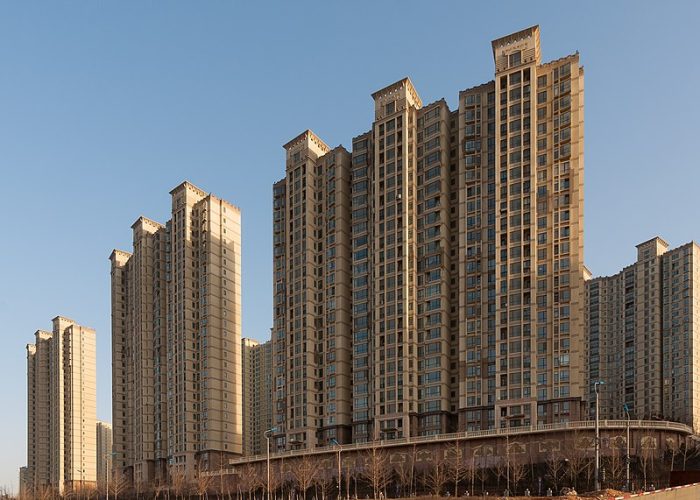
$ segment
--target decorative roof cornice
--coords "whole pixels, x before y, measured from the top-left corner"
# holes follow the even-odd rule
[[[492,41],[492,47],[494,50],[505,45],[509,45],[537,34],[539,33],[539,25],[535,25],[528,28],[522,30],[497,39]]]
[[[387,95],[397,91],[405,87],[418,108],[423,107],[422,101],[417,92],[409,77],[406,77],[375,92],[371,96],[375,101]]]
[[[325,153],[329,152],[331,149],[328,145],[309,129],[308,129],[303,132],[287,143],[282,147],[286,150],[289,150],[294,147],[300,144],[308,141],[313,143],[316,145]]]
[[[203,197],[205,197],[209,194],[199,188],[188,181],[184,181],[169,192],[171,195],[175,193],[184,189],[188,189]]]
[[[636,248],[646,245],[650,243],[658,241],[664,245],[668,248],[670,246],[669,243],[659,236],[656,236],[652,238],[636,245]]]
[[[122,257],[126,259],[127,261],[132,255],[133,254],[122,250],[114,249],[113,249],[109,257],[110,260],[115,261],[118,257]]]
[[[144,216],[139,216],[139,217],[131,226],[132,230],[133,229],[138,225],[142,225],[140,224],[151,226],[157,229],[166,227],[164,225],[160,223],[148,218]]]

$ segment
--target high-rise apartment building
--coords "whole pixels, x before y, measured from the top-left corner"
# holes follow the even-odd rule
[[[31,498],[30,492],[30,488],[28,483],[29,479],[27,466],[22,466],[19,470],[19,499],[23,500]]]
[[[700,329],[700,320],[697,313],[700,309],[700,247],[694,241],[670,251],[665,241],[657,237],[637,245],[637,261],[613,276],[596,278],[587,282],[588,336],[588,377],[591,388],[594,381],[602,380],[605,384],[600,387],[600,417],[608,419],[626,418],[625,404],[632,418],[647,419],[657,418],[685,423],[700,430],[700,383],[695,376],[700,359],[696,354]],[[593,404],[595,394],[590,392],[591,414],[595,411]]]
[[[242,338],[243,402],[243,455],[252,455],[265,453],[267,441],[264,433],[272,427],[272,346],[271,341],[261,343],[251,338]]]
[[[116,250],[111,255],[112,295],[113,427],[114,465],[139,484],[167,480],[168,470],[175,467],[192,477],[196,470],[216,469],[228,456],[242,454],[241,305],[241,261],[240,212],[237,207],[184,181],[172,191],[172,219],[163,225],[141,216],[133,225],[133,254]]]
[[[60,494],[96,485],[96,441],[95,437],[96,413],[96,344],[95,331],[64,317],[59,316],[53,319],[53,328],[51,332],[38,330],[35,334],[35,343],[27,345],[28,427],[28,450],[26,482],[31,495],[50,489]]]
[[[586,395],[584,362],[585,292],[583,254],[583,72],[577,53],[545,64],[540,63],[539,29],[535,26],[492,42],[496,73],[495,82],[460,93],[460,147],[465,185],[461,192],[460,301],[460,392],[460,415],[468,429],[523,423],[547,423],[581,419]]]
[[[112,427],[109,423],[98,421],[96,427],[96,435],[97,449],[96,453],[97,461],[97,485],[100,490],[105,492],[111,478],[112,460]]]
[[[458,108],[451,111],[444,100],[424,105],[408,77],[373,93],[375,119],[369,131],[353,138],[351,154],[341,147],[332,149],[309,130],[286,144],[286,177],[274,185],[274,322],[273,334],[274,392],[273,401],[277,448],[348,442],[580,419],[585,408],[583,218],[583,72],[577,53],[548,63],[541,63],[538,26],[493,41],[495,80],[460,92]]]
[[[351,196],[350,192],[351,156],[343,147],[331,149],[308,129],[285,145],[287,177],[274,185],[274,325],[272,334],[274,374],[274,402],[275,449],[298,445],[311,447],[328,443],[333,438],[345,443],[350,440],[352,420],[351,406],[352,386],[351,349],[351,241],[349,211]]]

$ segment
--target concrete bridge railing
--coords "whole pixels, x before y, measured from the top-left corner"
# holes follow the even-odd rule
[[[545,424],[443,434],[428,436],[416,436],[339,445],[333,445],[308,449],[299,449],[270,453],[270,459],[277,459],[307,455],[325,454],[337,452],[339,448],[343,452],[364,450],[379,447],[388,448],[414,445],[488,438],[488,437],[530,435],[581,430],[591,430],[595,428],[595,420],[588,420],[551,424]],[[691,427],[681,423],[664,421],[630,420],[599,420],[600,431],[628,428],[645,430],[672,431],[682,434],[692,435],[693,431]],[[228,460],[231,466],[241,464],[258,462],[266,459],[265,453]]]

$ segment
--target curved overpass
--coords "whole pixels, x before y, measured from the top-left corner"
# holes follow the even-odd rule
[[[270,454],[271,461],[282,460],[293,462],[294,458],[326,455],[331,458],[341,452],[345,461],[361,455],[368,450],[385,449],[390,454],[392,462],[401,460],[397,458],[408,451],[425,450],[432,452],[456,443],[466,451],[468,455],[483,457],[484,465],[493,464],[506,454],[506,446],[509,453],[526,456],[531,460],[543,460],[555,453],[559,454],[564,458],[570,454],[577,453],[587,455],[593,452],[595,420],[462,432],[429,436],[420,436],[379,440],[369,442],[291,450]],[[666,421],[624,420],[601,420],[599,424],[601,439],[601,454],[605,455],[626,446],[626,433],[629,425],[631,455],[637,454],[643,449],[651,449],[660,454],[673,446],[680,446],[685,439],[693,434],[692,428],[684,424]],[[266,461],[266,454],[230,459],[229,469],[213,472],[217,474],[235,473],[236,466]],[[317,457],[322,460],[327,457]]]

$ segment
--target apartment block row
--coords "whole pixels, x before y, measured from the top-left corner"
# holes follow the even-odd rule
[[[28,346],[29,441],[25,482],[67,488],[119,475],[136,485],[169,483],[176,473],[192,479],[201,470],[220,470],[233,457],[271,451],[455,432],[582,420],[593,415],[593,382],[602,380],[600,414],[606,418],[657,418],[681,421],[700,430],[697,340],[700,247],[693,242],[671,251],[660,237],[638,245],[638,261],[614,276],[593,279],[584,265],[583,233],[584,111],[584,72],[577,53],[548,62],[541,61],[539,28],[535,26],[493,41],[494,77],[491,81],[460,91],[454,110],[443,99],[425,105],[408,77],[372,93],[374,121],[351,141],[350,149],[330,146],[308,129],[285,144],[285,177],[273,185],[273,325],[269,343],[241,337],[241,213],[235,206],[185,181],[171,191],[171,219],[163,224],[140,216],[132,226],[132,250],[111,252],[112,437],[104,427],[95,433],[95,332],[58,316],[52,332],[36,332],[36,344]],[[114,465],[98,471],[96,454]]]
[[[589,401],[594,402],[593,381],[604,381],[600,387],[600,418],[621,419],[627,418],[671,420],[688,424],[698,431],[700,427],[700,305],[700,248],[694,241],[671,250],[663,239],[656,237],[637,246],[637,261],[613,276],[592,279],[587,283],[588,333],[588,374],[590,393]],[[596,414],[593,406],[590,414]]]
[[[545,64],[540,61],[539,29],[535,27],[493,41],[495,80],[460,92],[458,108],[452,111],[444,100],[424,105],[408,77],[373,93],[375,117],[370,130],[353,138],[350,152],[341,146],[332,148],[309,129],[286,144],[285,178],[273,185],[274,327],[272,333],[274,450],[459,431],[587,419],[594,414],[594,381],[606,381],[601,387],[601,416],[608,418],[662,418],[698,426],[698,386],[693,376],[699,369],[695,335],[697,316],[697,244],[691,243],[670,252],[659,237],[639,245],[639,262],[614,276],[593,279],[583,263],[583,72],[577,53]]]
[[[447,432],[582,419],[586,410],[585,329],[583,243],[583,72],[577,53],[548,63],[541,63],[539,29],[535,26],[492,42],[495,80],[460,92],[458,108],[451,110],[444,99],[425,105],[408,77],[373,93],[375,119],[368,131],[353,138],[351,152],[341,146],[332,148],[310,130],[286,143],[286,177],[273,186],[274,326],[272,334],[274,375],[273,407],[276,450],[293,443],[308,446]]]

